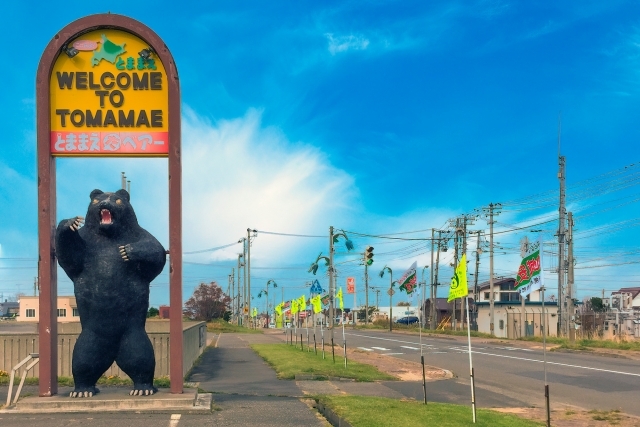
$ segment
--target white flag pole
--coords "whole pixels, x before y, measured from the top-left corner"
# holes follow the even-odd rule
[[[476,423],[476,409],[475,394],[474,373],[472,361],[472,356],[470,336],[470,332],[469,311],[468,297],[466,296],[462,298],[464,298],[466,303],[467,327],[468,335],[468,348],[470,368],[471,391],[472,407],[473,419],[473,423]]]

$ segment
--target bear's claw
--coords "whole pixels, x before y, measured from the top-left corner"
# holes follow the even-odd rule
[[[69,397],[74,398],[83,398],[92,397],[97,394],[99,393],[99,389],[95,388],[97,387],[91,387],[93,388],[86,389],[82,389],[79,391],[75,390],[71,392],[70,391]]]
[[[147,389],[143,389],[145,390],[131,390],[130,393],[131,396],[146,396],[153,395],[156,391],[152,389],[151,390]]]
[[[128,261],[129,261],[129,254],[131,250],[131,247],[128,243],[127,245],[121,246],[119,246],[119,251],[121,256],[125,262]]]
[[[74,218],[69,221],[73,221],[72,222],[69,226],[72,231],[77,231],[84,223],[84,217],[78,216]]]

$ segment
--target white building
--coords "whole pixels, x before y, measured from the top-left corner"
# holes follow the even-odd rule
[[[546,332],[548,336],[557,336],[558,321],[556,301],[545,301],[545,315],[542,314],[542,304],[539,291],[532,292],[526,299],[523,307],[519,292],[514,290],[515,278],[494,279],[493,289],[494,297],[494,336],[505,338],[519,338],[525,336],[542,336],[542,325],[547,324]],[[475,304],[477,308],[477,331],[491,334],[490,323],[490,285],[488,281],[478,285],[478,299]],[[473,288],[469,290],[469,295],[475,297]]]

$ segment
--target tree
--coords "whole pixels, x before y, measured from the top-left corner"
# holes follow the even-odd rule
[[[408,307],[410,306],[410,303],[408,302],[399,302],[398,301],[397,306],[401,306]]]
[[[154,317],[158,316],[159,315],[159,311],[158,309],[154,307],[150,307],[147,314],[147,318]]]
[[[209,321],[213,319],[222,318],[230,305],[230,298],[222,292],[221,287],[214,281],[207,284],[202,282],[194,291],[193,295],[185,302],[183,311],[184,315],[190,318],[202,321]]]
[[[595,312],[603,312],[605,311],[605,307],[601,298],[597,297],[593,297],[589,300],[591,307],[591,309]]]

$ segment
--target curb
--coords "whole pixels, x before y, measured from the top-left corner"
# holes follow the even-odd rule
[[[323,404],[319,402],[316,402],[316,408],[321,415],[334,427],[352,427],[352,425]]]

